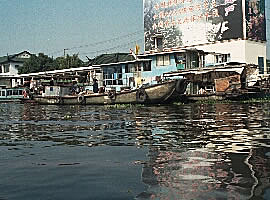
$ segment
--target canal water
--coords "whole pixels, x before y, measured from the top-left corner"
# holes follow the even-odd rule
[[[25,104],[0,104],[0,200],[56,200],[60,199],[83,200],[113,199],[117,200],[136,199],[218,200],[229,199],[270,199],[270,104],[198,104],[154,106],[56,106]]]

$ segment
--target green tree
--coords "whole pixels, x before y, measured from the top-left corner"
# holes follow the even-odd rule
[[[78,58],[78,54],[75,54],[71,56],[69,55],[68,55],[65,57],[59,57],[54,60],[54,65],[56,69],[62,69],[73,68],[82,67],[84,64],[82,60],[80,60],[79,56]]]
[[[42,71],[46,71],[52,69],[53,67],[53,59],[42,53],[39,53],[38,56],[34,55],[33,55],[26,61],[25,62],[23,66],[19,68],[19,72],[20,74],[25,73],[33,73]]]
[[[35,73],[36,72],[49,71],[53,70],[71,68],[82,67],[85,63],[78,57],[78,53],[71,56],[67,55],[66,57],[59,57],[55,59],[51,58],[43,53],[39,53],[38,55],[33,55],[25,62],[23,66],[19,68],[19,74]]]

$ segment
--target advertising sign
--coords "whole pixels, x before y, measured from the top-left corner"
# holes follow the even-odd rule
[[[145,42],[145,51],[154,49],[154,37],[158,34],[163,36],[163,47],[166,48],[181,46],[188,46],[229,39],[239,38],[243,38],[243,17],[242,0],[144,0],[144,20]]]
[[[247,38],[253,39],[256,40],[260,40],[265,41],[266,39],[266,27],[265,8],[265,0],[246,0],[246,20],[247,34]]]

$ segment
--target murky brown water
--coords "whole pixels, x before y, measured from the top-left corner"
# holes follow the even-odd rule
[[[201,105],[193,104],[189,105],[114,107],[92,106],[46,106],[25,104],[0,104],[0,200],[23,199],[185,199],[189,200],[194,199],[270,199],[270,104],[221,104]]]

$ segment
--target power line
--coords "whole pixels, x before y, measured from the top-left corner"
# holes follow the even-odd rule
[[[144,31],[143,30],[139,30],[141,31],[138,31],[131,33],[115,37],[115,38],[110,39],[102,41],[91,43],[83,45],[76,46],[72,47],[68,47],[65,49],[72,50],[84,48],[96,46],[101,45],[112,42],[114,42],[128,38],[129,38],[136,35],[140,34]],[[52,55],[57,54],[63,52],[63,48],[62,50],[58,50],[54,52],[49,53],[49,55]]]
[[[122,44],[115,46],[105,49],[94,51],[82,53],[79,54],[81,55],[88,55],[99,54],[113,51],[114,50],[126,47],[130,47],[130,46],[138,43],[143,41],[143,39],[139,39],[139,40],[132,41],[124,44]]]
[[[75,49],[88,47],[91,46],[95,46],[111,42],[117,41],[121,39],[127,38],[138,34],[142,32],[143,31],[136,31],[136,32],[120,36],[118,36],[118,37],[107,40],[102,41],[88,44],[84,45],[77,46],[69,48],[71,50]]]

